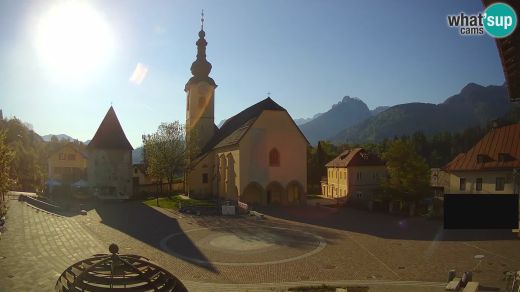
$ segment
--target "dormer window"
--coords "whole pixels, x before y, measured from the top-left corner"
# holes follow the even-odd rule
[[[485,163],[487,160],[487,156],[484,154],[478,154],[477,157],[477,163]]]
[[[504,162],[509,161],[510,157],[511,156],[507,153],[499,153],[498,156],[498,161],[500,162]]]

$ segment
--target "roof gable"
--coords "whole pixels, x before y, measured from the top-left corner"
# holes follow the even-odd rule
[[[87,156],[84,152],[79,150],[78,147],[71,142],[64,144],[63,146],[55,150],[49,154],[48,159],[50,159],[55,155],[59,153],[65,149],[69,149],[77,153],[85,159],[87,158]]]
[[[460,170],[464,171],[469,170],[480,170],[507,169],[520,168],[520,124],[515,124],[493,129],[489,132],[469,150],[465,153],[461,153],[445,166],[445,170],[452,171]],[[483,160],[478,158],[479,156],[488,158]]]
[[[107,149],[134,150],[127,138],[121,126],[114,110],[112,106],[111,106],[108,111],[100,125],[94,136],[88,145],[88,148]]]
[[[216,131],[214,136],[202,150],[201,155],[213,149],[237,144],[248,130],[254,123],[254,122],[261,114],[264,110],[287,111],[275,102],[269,97],[249,107],[232,117],[226,120],[226,122]]]
[[[365,166],[384,166],[385,162],[375,154],[369,152],[362,148],[356,148],[352,149],[348,149],[343,152],[325,165],[327,167],[340,167]]]

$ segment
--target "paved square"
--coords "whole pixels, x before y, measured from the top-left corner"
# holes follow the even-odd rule
[[[133,253],[147,257],[179,277],[191,291],[221,290],[226,291],[244,291],[248,289],[281,289],[295,284],[332,283],[372,283],[371,291],[441,291],[449,270],[466,271],[475,269],[477,262],[473,256],[480,254],[485,256],[474,274],[474,279],[487,286],[504,287],[503,272],[520,269],[520,241],[508,232],[447,232],[439,228],[439,222],[415,218],[402,218],[347,209],[335,209],[310,207],[271,210],[267,220],[257,220],[253,217],[234,218],[185,216],[162,209],[149,207],[139,202],[111,203],[98,204],[84,216],[61,217],[38,211],[24,203],[12,200],[8,214],[7,230],[0,239],[0,291],[53,291],[55,282],[61,272],[75,262],[97,253],[107,253],[109,243],[118,243],[121,253]],[[402,285],[394,290],[388,290],[396,285]]]

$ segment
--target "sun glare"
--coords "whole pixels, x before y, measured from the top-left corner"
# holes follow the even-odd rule
[[[62,81],[83,81],[105,62],[109,59],[113,49],[113,39],[108,25],[100,14],[86,3],[79,1],[63,1],[51,8],[40,20],[37,27],[36,46],[39,57],[44,63],[48,70]]]

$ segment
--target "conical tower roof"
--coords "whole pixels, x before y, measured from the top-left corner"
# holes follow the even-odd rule
[[[106,149],[129,150],[133,150],[132,146],[128,140],[123,130],[114,110],[112,106],[111,106],[108,111],[95,134],[93,138],[88,145],[88,148]]]

